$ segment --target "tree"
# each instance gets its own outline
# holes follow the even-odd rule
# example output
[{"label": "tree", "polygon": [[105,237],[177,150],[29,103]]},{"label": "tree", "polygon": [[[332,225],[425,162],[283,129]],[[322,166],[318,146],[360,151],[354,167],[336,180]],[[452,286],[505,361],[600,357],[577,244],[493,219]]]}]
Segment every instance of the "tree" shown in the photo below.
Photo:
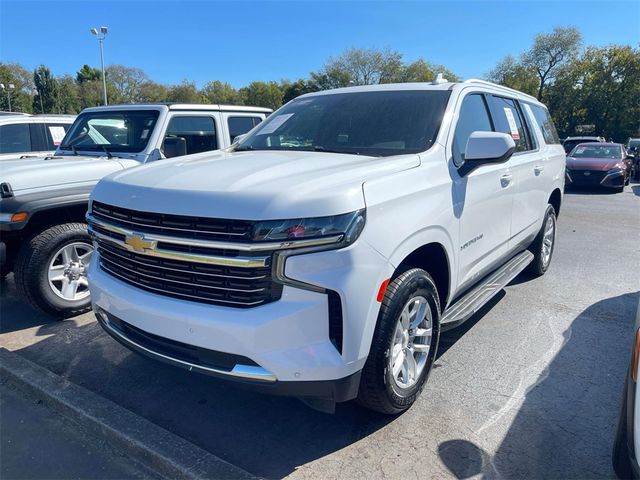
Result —
[{"label": "tree", "polygon": [[247,86],[241,89],[240,91],[244,98],[244,103],[247,105],[264,107],[274,109],[274,110],[278,108],[282,105],[283,93],[276,82],[270,82],[254,81]]},{"label": "tree", "polygon": [[101,70],[96,68],[91,67],[85,63],[76,75],[76,83],[81,84],[89,81],[102,80],[101,74]]},{"label": "tree", "polygon": [[238,105],[242,105],[242,95],[231,84],[217,80],[206,83],[201,91],[201,95],[206,98],[209,103],[215,104]]},{"label": "tree", "polygon": [[518,90],[531,95],[536,95],[539,87],[539,79],[534,70],[521,61],[516,59],[511,55],[506,55],[487,76],[490,81]]},{"label": "tree", "polygon": [[181,84],[170,86],[168,93],[168,101],[172,102],[187,103],[203,103],[203,99],[196,87],[194,82],[190,82],[184,79]]},{"label": "tree", "polygon": [[21,112],[32,113],[32,101],[33,79],[32,73],[20,65],[13,63],[0,63],[0,83],[3,83],[8,89],[8,85],[13,84],[15,88],[9,92],[5,91],[0,91],[0,111],[9,111],[9,99],[7,93],[11,96],[11,110]]},{"label": "tree", "polygon": [[106,70],[106,77],[108,82],[112,87],[115,94],[110,99],[110,103],[137,103],[141,101],[141,96],[142,86],[149,80],[144,71],[138,68],[133,68],[120,65],[110,65]]},{"label": "tree", "polygon": [[537,98],[542,101],[544,90],[549,84],[553,82],[558,72],[564,65],[578,54],[581,45],[582,39],[581,33],[575,28],[571,27],[555,27],[551,33],[545,34],[538,34],[534,39],[534,43],[531,49],[523,55],[523,65],[532,68],[536,73],[538,77],[538,82]]},{"label": "tree", "polygon": [[159,102],[168,101],[169,96],[169,92],[168,88],[164,85],[151,81],[147,81],[140,86],[140,102]]},{"label": "tree", "polygon": [[59,112],[65,114],[77,114],[81,110],[80,93],[79,87],[71,75],[63,75],[57,79],[59,95]]},{"label": "tree", "polygon": [[416,82],[429,82],[434,80],[440,72],[442,73],[444,78],[450,81],[456,81],[459,79],[457,75],[442,65],[430,63],[421,58],[410,64],[401,66],[394,75],[387,79],[391,82],[397,83]]},{"label": "tree", "polygon": [[41,65],[36,68],[33,75],[35,87],[37,92],[33,100],[33,107],[34,111],[42,110],[45,113],[59,113],[59,98],[58,85],[56,80],[49,69],[45,65]]},{"label": "tree", "polygon": [[318,86],[313,81],[309,81],[302,79],[300,79],[292,83],[290,82],[281,82],[280,88],[283,93],[283,98],[282,102],[286,103],[295,98],[301,95],[319,90]]},{"label": "tree", "polygon": [[341,79],[344,87],[349,84],[356,85],[368,85],[382,83],[386,83],[397,74],[402,67],[402,53],[391,50],[383,50],[350,48],[339,56],[328,60],[323,69],[317,75],[318,77],[337,78]]}]

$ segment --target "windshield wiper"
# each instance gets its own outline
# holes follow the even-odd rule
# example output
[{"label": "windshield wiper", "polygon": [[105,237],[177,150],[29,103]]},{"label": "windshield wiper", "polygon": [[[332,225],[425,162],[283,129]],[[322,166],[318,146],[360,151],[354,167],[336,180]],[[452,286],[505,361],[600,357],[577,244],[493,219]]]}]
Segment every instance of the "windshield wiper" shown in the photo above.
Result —
[{"label": "windshield wiper", "polygon": [[105,145],[101,144],[100,145],[96,145],[98,146],[104,151],[109,159],[113,158],[113,156],[109,151]]},{"label": "windshield wiper", "polygon": [[241,147],[240,146],[235,148],[234,151],[246,151],[255,150],[255,148],[251,146],[247,145],[249,146],[245,146]]},{"label": "windshield wiper", "polygon": [[[345,154],[352,155],[361,155],[361,153],[357,151],[351,151],[335,149],[328,149],[324,147],[320,146],[314,146],[312,151],[331,153]],[[369,156],[379,156],[381,155],[373,154],[369,154]]]}]

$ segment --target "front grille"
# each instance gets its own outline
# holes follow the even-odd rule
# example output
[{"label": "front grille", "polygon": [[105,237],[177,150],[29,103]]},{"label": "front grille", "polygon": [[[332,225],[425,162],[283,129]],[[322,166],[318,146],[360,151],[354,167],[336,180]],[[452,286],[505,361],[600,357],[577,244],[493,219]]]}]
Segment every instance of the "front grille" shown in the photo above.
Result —
[{"label": "front grille", "polygon": [[[239,308],[250,308],[278,300],[282,292],[282,285],[272,280],[271,251],[240,251],[242,245],[216,237],[215,248],[209,248],[199,235],[200,245],[193,246],[184,241],[191,233],[172,229],[170,235],[164,225],[167,215],[133,211],[104,205],[94,202],[90,219],[90,230],[96,240],[100,268],[105,272],[124,282],[146,291],[161,295],[195,302]],[[125,220],[115,221],[97,212],[119,213],[123,210],[127,210],[128,219],[136,219],[135,234],[143,236],[162,235],[163,241],[158,241],[150,250],[135,251],[127,245],[127,236],[121,228],[128,228]],[[237,226],[232,219],[225,228],[224,221],[215,220],[217,231],[232,230],[237,233]],[[198,222],[183,220],[183,224],[194,226],[211,225],[199,218]],[[255,260],[259,266],[242,262]],[[139,220],[144,218],[149,225],[143,225]],[[176,216],[172,216],[173,225],[177,225]]]},{"label": "front grille", "polygon": [[579,170],[570,170],[569,174],[572,180],[572,184],[576,185],[591,186],[595,186],[600,184],[608,172],[599,171]]},{"label": "front grille", "polygon": [[92,214],[97,218],[132,230],[159,234],[183,238],[206,239],[228,241],[247,241],[253,227],[253,222],[240,220],[217,219],[146,212],[141,212],[125,208],[108,205],[94,200],[92,204]]}]

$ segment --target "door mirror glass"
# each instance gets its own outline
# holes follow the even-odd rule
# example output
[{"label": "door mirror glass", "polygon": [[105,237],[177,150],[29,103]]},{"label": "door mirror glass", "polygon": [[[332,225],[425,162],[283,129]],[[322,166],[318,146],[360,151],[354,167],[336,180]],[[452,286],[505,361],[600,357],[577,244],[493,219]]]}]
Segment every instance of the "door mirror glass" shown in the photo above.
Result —
[{"label": "door mirror glass", "polygon": [[183,156],[187,154],[187,148],[186,139],[182,137],[169,136],[165,138],[163,146],[163,153],[166,158],[171,158],[176,157]]}]

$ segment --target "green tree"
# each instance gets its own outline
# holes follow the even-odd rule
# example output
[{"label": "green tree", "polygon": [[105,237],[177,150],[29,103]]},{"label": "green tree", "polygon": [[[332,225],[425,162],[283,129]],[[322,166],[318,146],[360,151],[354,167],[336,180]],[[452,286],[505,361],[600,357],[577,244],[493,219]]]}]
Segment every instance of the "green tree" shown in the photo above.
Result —
[{"label": "green tree", "polygon": [[300,79],[294,82],[281,82],[280,88],[283,93],[283,98],[282,102],[286,103],[295,98],[301,95],[319,90],[318,86],[314,82],[305,80],[304,79]]},{"label": "green tree", "polygon": [[3,83],[7,89],[10,84],[14,84],[14,88],[9,91],[0,91],[0,111],[9,111],[9,94],[11,98],[11,110],[20,112],[31,113],[32,109],[33,74],[20,65],[15,63],[0,63],[0,83]]},{"label": "green tree", "polygon": [[545,88],[554,81],[558,72],[563,66],[577,55],[581,46],[582,38],[581,34],[575,27],[555,27],[552,32],[545,34],[539,34],[535,36],[532,48],[524,54],[522,59],[525,66],[529,67],[535,71],[538,77],[538,82],[537,99],[542,100]]},{"label": "green tree", "polygon": [[57,82],[48,67],[41,65],[35,69],[33,75],[35,87],[37,92],[33,100],[33,108],[36,112],[39,108],[45,113],[59,113],[59,95]]},{"label": "green tree", "polygon": [[65,114],[77,114],[81,110],[80,93],[79,87],[71,75],[63,75],[57,79],[59,95],[59,112]]},{"label": "green tree", "polygon": [[140,86],[140,102],[161,102],[168,101],[169,95],[169,89],[164,85],[151,81],[147,81]]},{"label": "green tree", "polygon": [[81,84],[89,81],[102,80],[101,74],[101,70],[96,68],[91,67],[85,63],[81,68],[76,75],[76,80],[78,84]]},{"label": "green tree", "polygon": [[535,96],[539,87],[539,80],[535,70],[524,64],[522,61],[515,58],[511,55],[506,55],[487,76],[488,80],[523,92]]},{"label": "green tree", "polygon": [[203,98],[196,88],[195,83],[184,79],[180,84],[169,87],[168,96],[168,101],[172,102],[187,103],[203,103]]},{"label": "green tree", "polygon": [[113,89],[114,95],[109,98],[110,103],[137,103],[141,101],[142,95],[142,86],[149,81],[148,77],[142,69],[117,65],[110,65],[106,70],[106,76],[108,83]]},{"label": "green tree", "polygon": [[431,63],[421,58],[414,62],[402,66],[395,74],[389,78],[390,82],[398,83],[415,82],[429,82],[434,80],[440,72],[443,76],[443,77],[450,81],[458,81],[459,77],[443,65]]},{"label": "green tree", "polygon": [[330,58],[318,75],[328,77],[339,78],[346,81],[346,85],[367,85],[383,83],[387,83],[396,76],[403,66],[401,53],[397,51],[372,49],[350,48],[337,57]]},{"label": "green tree", "polygon": [[279,108],[282,105],[283,93],[276,82],[270,82],[254,81],[247,86],[241,89],[240,91],[243,96],[245,105],[257,106],[275,109]]},{"label": "green tree", "polygon": [[217,80],[206,83],[201,91],[201,95],[206,98],[207,102],[214,104],[241,105],[243,101],[242,96],[238,90],[234,88],[231,84]]}]

